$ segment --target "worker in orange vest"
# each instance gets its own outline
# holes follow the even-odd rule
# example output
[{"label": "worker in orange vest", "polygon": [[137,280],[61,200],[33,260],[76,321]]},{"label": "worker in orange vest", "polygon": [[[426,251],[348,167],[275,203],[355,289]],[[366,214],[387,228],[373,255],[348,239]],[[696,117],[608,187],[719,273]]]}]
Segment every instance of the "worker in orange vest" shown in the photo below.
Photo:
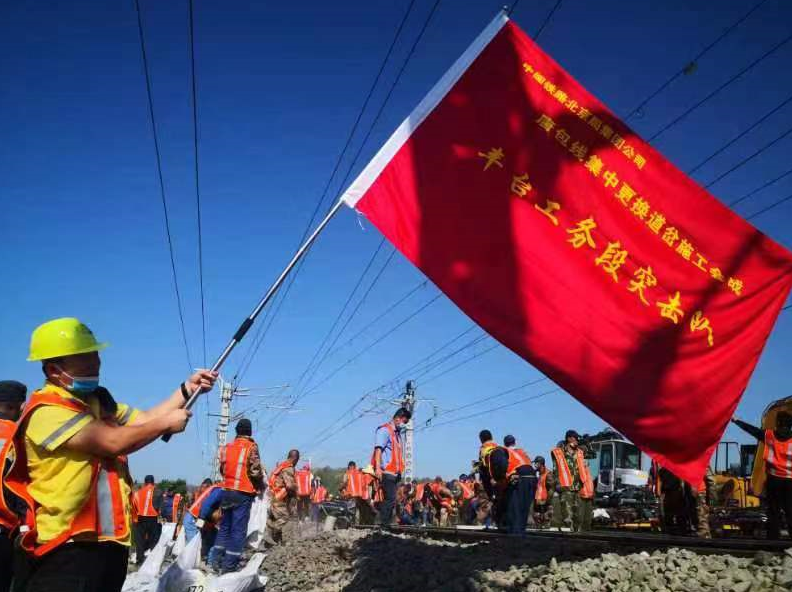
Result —
[{"label": "worker in orange vest", "polygon": [[137,516],[135,537],[136,547],[136,561],[138,565],[142,564],[146,553],[155,546],[160,536],[161,528],[159,521],[160,509],[162,501],[162,493],[156,488],[154,475],[145,475],[144,484],[134,495],[134,504]]},{"label": "worker in orange vest", "polygon": [[297,486],[297,504],[296,509],[298,520],[304,520],[308,518],[311,500],[311,487],[312,475],[310,467],[306,464],[299,470],[295,471],[295,478]]},{"label": "worker in orange vest", "polygon": [[312,507],[312,520],[318,523],[320,518],[320,505],[328,499],[328,492],[326,487],[322,485],[320,477],[314,477],[313,489],[311,497]]},{"label": "worker in orange vest", "polygon": [[220,525],[216,540],[209,554],[209,564],[216,572],[234,572],[239,562],[247,534],[247,529],[253,502],[257,494],[263,494],[265,487],[265,473],[261,461],[258,447],[252,436],[252,423],[248,418],[241,418],[236,425],[236,438],[218,451],[220,472],[223,476],[223,492],[221,504],[223,511]]},{"label": "worker in orange vest", "polygon": [[402,437],[402,433],[406,425],[410,421],[412,414],[407,408],[402,407],[398,409],[393,416],[392,420],[378,427],[375,434],[375,446],[371,464],[374,466],[375,475],[384,495],[384,499],[380,506],[378,524],[389,525],[392,521],[396,500],[396,490],[404,471],[405,464]]},{"label": "worker in orange vest", "polygon": [[295,475],[295,468],[301,455],[298,450],[292,448],[287,455],[287,459],[278,464],[270,476],[269,483],[271,498],[268,514],[267,529],[265,536],[265,542],[269,545],[275,545],[282,542],[282,532],[293,512],[292,500],[297,496],[297,485]]},{"label": "worker in orange vest", "polygon": [[584,451],[580,444],[580,436],[575,430],[567,430],[563,446],[556,447],[552,451],[554,479],[560,494],[560,520],[563,525],[577,532],[590,530],[593,510],[594,487],[592,478],[584,456]]},{"label": "worker in orange vest", "polygon": [[223,517],[220,508],[223,495],[222,481],[215,484],[207,477],[196,492],[194,501],[184,513],[183,523],[185,531],[186,540],[189,542],[192,538],[200,533],[201,537],[201,558],[205,560],[210,550],[215,544],[217,533],[217,526]]},{"label": "worker in orange vest", "polygon": [[[0,592],[8,592],[11,588],[15,563],[13,541],[19,532],[19,528],[24,518],[26,509],[23,501],[5,488],[5,485],[0,485]],[[15,456],[13,445],[13,435],[16,428],[16,423],[21,414],[21,410],[26,398],[27,388],[24,384],[12,380],[0,381],[0,478],[4,477],[10,468]]]},{"label": "worker in orange vest", "polygon": [[[46,384],[29,398],[14,434],[16,460],[6,479],[6,485],[26,501],[31,529],[21,538],[20,544],[36,558],[24,589],[29,592],[52,590],[52,582],[62,583],[70,590],[119,592],[125,581],[131,542],[132,486],[125,455],[141,449],[164,435],[183,431],[191,413],[183,407],[193,391],[210,391],[217,377],[217,373],[201,370],[192,375],[169,396],[151,409],[141,411],[115,401],[99,384],[101,362],[99,354],[107,345],[98,342],[88,327],[75,318],[60,318],[43,324],[32,333],[28,360],[41,362]],[[71,544],[76,537],[80,544]]]},{"label": "worker in orange vest", "polygon": [[471,502],[475,496],[475,491],[474,486],[467,474],[461,474],[456,482],[460,490],[460,495],[458,501],[460,518],[463,524],[472,524],[474,519],[472,513]]},{"label": "worker in orange vest", "polygon": [[429,498],[434,514],[434,525],[441,527],[448,526],[449,515],[453,508],[454,504],[453,494],[443,480],[441,476],[437,476],[428,486],[429,494]]},{"label": "worker in orange vest", "polygon": [[765,489],[768,508],[768,539],[780,539],[781,525],[781,512],[785,518],[788,536],[792,537],[792,415],[784,411],[779,411],[776,416],[776,428],[764,430],[735,418],[731,421],[736,425],[764,444],[764,457],[766,476],[767,480]]},{"label": "worker in orange vest", "polygon": [[524,532],[527,525],[530,507],[533,498],[535,486],[535,472],[530,459],[526,452],[520,448],[516,447],[516,441],[513,436],[509,435],[504,438],[504,446],[495,448],[489,455],[487,465],[491,477],[496,484],[497,496],[497,510],[496,514],[499,526],[511,534],[519,534]]},{"label": "worker in orange vest", "polygon": [[537,455],[534,459],[534,467],[538,475],[536,488],[532,510],[532,515],[535,525],[541,528],[549,523],[549,514],[552,506],[549,502],[550,496],[549,492],[553,486],[552,473],[547,469],[544,457]]}]

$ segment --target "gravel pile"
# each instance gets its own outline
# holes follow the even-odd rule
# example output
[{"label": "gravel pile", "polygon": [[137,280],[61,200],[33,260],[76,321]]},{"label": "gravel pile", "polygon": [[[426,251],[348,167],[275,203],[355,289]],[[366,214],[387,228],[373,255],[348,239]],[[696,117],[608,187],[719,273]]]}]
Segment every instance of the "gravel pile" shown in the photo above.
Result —
[{"label": "gravel pile", "polygon": [[792,590],[792,549],[780,557],[759,552],[753,559],[720,555],[704,556],[676,548],[665,552],[611,554],[606,542],[597,544],[550,540],[539,545],[507,540],[462,544],[377,532],[347,530],[330,533],[306,533],[269,552],[262,568],[268,576],[267,592],[304,592],[430,590],[453,592],[487,592],[521,590],[532,592],[597,592],[601,591],[662,592],[717,590],[721,592],[756,592]]}]

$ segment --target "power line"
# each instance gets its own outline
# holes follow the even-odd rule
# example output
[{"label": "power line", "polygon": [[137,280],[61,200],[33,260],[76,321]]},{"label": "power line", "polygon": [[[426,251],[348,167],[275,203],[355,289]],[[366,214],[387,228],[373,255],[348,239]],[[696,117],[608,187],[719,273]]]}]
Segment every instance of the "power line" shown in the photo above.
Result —
[{"label": "power line", "polygon": [[438,379],[459,368],[477,359],[499,347],[500,343],[496,342],[491,346],[471,356],[449,368],[421,382],[421,386],[424,386],[431,382]]},{"label": "power line", "polygon": [[744,158],[729,169],[705,185],[706,189],[717,183],[727,176],[734,172],[765,151],[791,134],[792,134],[792,126],[783,133],[747,157]]},{"label": "power line", "polygon": [[697,171],[703,166],[728,148],[761,124],[792,101],[792,95],[760,118],[751,125],[707,157],[686,173],[690,176]]},{"label": "power line", "polygon": [[791,174],[792,174],[792,169],[790,169],[785,172],[779,176],[765,183],[759,187],[753,190],[728,204],[731,208],[732,207],[751,197],[769,186]]},{"label": "power line", "polygon": [[730,78],[718,87],[661,128],[654,134],[648,138],[647,142],[651,142],[684,119],[694,111],[717,95],[737,80],[764,60],[769,57],[792,39],[792,35],[790,35],[770,49]]},{"label": "power line", "polygon": [[539,37],[546,27],[560,6],[563,0],[557,0],[554,6],[548,14],[542,24],[539,28],[534,36],[533,40],[537,41]]},{"label": "power line", "polygon": [[418,380],[460,353],[468,349],[477,345],[488,338],[489,336],[485,333],[474,338],[470,341],[458,348],[447,354],[441,358],[430,363],[420,370],[414,373],[411,378],[415,380]]},{"label": "power line", "polygon": [[331,429],[347,415],[352,412],[362,402],[371,395],[380,391],[389,385],[394,384],[402,377],[410,373],[415,369],[438,354],[440,352],[469,333],[477,327],[474,323],[464,331],[457,335],[423,358],[401,372],[391,379],[383,383],[377,387],[366,392],[358,399],[333,422],[327,427],[318,432],[314,439],[320,437],[326,432]]},{"label": "power line", "polygon": [[189,0],[189,31],[191,74],[191,89],[193,124],[194,154],[194,169],[197,216],[197,233],[198,249],[200,293],[202,326],[202,341],[203,367],[207,367],[206,342],[206,318],[203,273],[202,226],[201,206],[199,176],[199,149],[197,103],[196,80],[194,34],[194,13],[193,0]]},{"label": "power line", "polygon": [[762,0],[731,25],[724,30],[716,39],[707,46],[692,59],[681,69],[675,73],[632,110],[624,119],[626,121],[635,115],[641,112],[646,105],[667,88],[676,80],[690,71],[691,66],[693,66],[730,33],[746,20],[749,16],[763,5],[768,0]]},{"label": "power line", "polygon": [[756,212],[745,218],[746,220],[750,220],[788,201],[792,198],[792,194],[791,194],[779,200]]},{"label": "power line", "polygon": [[341,370],[355,361],[392,334],[404,325],[422,312],[441,297],[443,293],[439,293],[431,299],[380,336],[373,342],[361,350],[314,385],[299,398],[304,397],[315,391],[333,377]]},{"label": "power line", "polygon": [[384,236],[372,255],[344,304],[306,367],[295,384],[295,392],[299,392],[304,379],[309,382],[313,376],[313,374],[306,379],[306,377],[311,370],[315,373],[321,365],[322,359],[314,369],[313,365],[328,342],[350,304],[354,296],[374,262],[385,242]]},{"label": "power line", "polygon": [[404,294],[398,299],[386,308],[383,312],[378,315],[371,321],[365,325],[351,337],[335,349],[331,350],[328,357],[332,357],[338,352],[350,344],[383,318],[418,291],[426,286],[428,282],[427,280],[423,280]]},{"label": "power line", "polygon": [[[534,395],[506,404],[491,408],[472,414],[431,425],[431,428],[437,428],[484,415],[504,409],[512,407],[562,391],[559,387],[536,395]],[[420,430],[430,429],[429,427],[425,427]]]},{"label": "power line", "polygon": [[447,415],[461,411],[504,396],[523,389],[541,383],[550,379],[546,377],[542,377],[524,383],[516,387],[502,391],[494,395],[481,399],[479,399],[461,406],[447,410],[441,413],[441,415]]},{"label": "power line", "polygon": [[[304,241],[326,197],[334,179],[339,170],[345,156],[350,147],[359,125],[398,41],[415,4],[415,0],[411,0],[405,13],[396,31],[389,47],[372,84],[365,98],[343,147],[337,158],[334,166],[300,239],[300,244]],[[267,316],[274,309],[273,318],[276,317],[302,268],[308,254],[306,254],[292,274],[277,306],[274,306],[267,311]],[[268,324],[262,323],[257,332],[245,357],[254,357],[273,322]],[[239,370],[236,375],[243,374]]]},{"label": "power line", "polygon": [[153,104],[153,95],[148,62],[146,51],[143,26],[139,0],[135,0],[135,4],[141,52],[144,70],[149,114],[154,144],[161,201],[163,207],[166,235],[168,244],[173,282],[183,342],[186,354],[188,366],[191,372],[194,367],[192,363],[188,344],[181,298],[178,282],[168,210],[164,184],[160,149]]}]

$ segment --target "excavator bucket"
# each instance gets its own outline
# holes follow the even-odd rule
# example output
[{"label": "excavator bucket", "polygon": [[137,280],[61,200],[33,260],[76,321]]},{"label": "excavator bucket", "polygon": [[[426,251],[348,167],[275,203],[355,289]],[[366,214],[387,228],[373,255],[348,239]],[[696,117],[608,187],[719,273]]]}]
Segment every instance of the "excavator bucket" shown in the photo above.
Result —
[{"label": "excavator bucket", "polygon": [[[760,496],[764,489],[766,478],[764,458],[764,444],[759,441],[754,461],[751,482],[754,495]],[[784,411],[792,414],[792,397],[778,400],[770,404],[762,415],[762,429],[775,429],[776,425],[776,417],[779,412]]]}]

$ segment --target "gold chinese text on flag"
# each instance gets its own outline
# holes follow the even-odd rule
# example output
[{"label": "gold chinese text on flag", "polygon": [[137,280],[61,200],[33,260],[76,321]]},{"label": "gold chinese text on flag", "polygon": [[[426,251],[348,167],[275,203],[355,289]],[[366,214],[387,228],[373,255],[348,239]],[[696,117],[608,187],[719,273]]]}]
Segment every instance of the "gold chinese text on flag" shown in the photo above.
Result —
[{"label": "gold chinese text on flag", "polygon": [[523,357],[667,467],[690,482],[698,481],[743,391],[792,284],[792,255],[720,203],[640,138],[508,20],[502,16],[491,24],[405,121],[345,194],[346,202],[365,214],[398,248],[472,318],[505,345]]}]

